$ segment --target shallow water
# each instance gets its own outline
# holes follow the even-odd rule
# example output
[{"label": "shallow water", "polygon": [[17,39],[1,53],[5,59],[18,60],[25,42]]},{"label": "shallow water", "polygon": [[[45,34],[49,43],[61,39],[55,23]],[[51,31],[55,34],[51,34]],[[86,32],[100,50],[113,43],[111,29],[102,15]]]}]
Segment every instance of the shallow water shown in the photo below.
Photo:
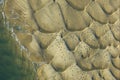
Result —
[{"label": "shallow water", "polygon": [[30,61],[26,58],[25,53],[24,51],[21,51],[19,46],[17,42],[11,37],[11,33],[6,27],[3,23],[4,23],[4,21],[2,17],[1,19],[3,20],[0,20],[0,80],[35,80],[35,74],[34,67]]}]

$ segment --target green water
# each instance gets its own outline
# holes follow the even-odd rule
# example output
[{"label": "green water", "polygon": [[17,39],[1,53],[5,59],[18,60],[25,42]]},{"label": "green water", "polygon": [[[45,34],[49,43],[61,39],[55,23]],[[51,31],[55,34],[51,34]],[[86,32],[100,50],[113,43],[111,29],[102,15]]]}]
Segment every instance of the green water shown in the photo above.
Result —
[{"label": "green water", "polygon": [[35,75],[34,68],[32,64],[26,57],[24,54],[25,53],[21,51],[19,46],[18,45],[18,44],[11,36],[10,30],[9,32],[5,27],[7,27],[3,24],[4,20],[5,19],[1,18],[0,23],[0,80],[35,80]]}]

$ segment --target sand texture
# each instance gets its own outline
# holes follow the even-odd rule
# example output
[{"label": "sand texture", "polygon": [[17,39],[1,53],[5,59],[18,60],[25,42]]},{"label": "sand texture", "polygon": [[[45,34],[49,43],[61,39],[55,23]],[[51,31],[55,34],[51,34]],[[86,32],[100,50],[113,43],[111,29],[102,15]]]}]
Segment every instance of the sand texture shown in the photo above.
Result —
[{"label": "sand texture", "polygon": [[120,80],[120,0],[6,0],[5,6],[4,8],[6,15],[6,17],[11,25],[13,25],[14,32],[17,34],[18,38],[20,41],[28,50],[31,53],[29,59],[34,63],[38,65],[37,70],[38,80]]}]

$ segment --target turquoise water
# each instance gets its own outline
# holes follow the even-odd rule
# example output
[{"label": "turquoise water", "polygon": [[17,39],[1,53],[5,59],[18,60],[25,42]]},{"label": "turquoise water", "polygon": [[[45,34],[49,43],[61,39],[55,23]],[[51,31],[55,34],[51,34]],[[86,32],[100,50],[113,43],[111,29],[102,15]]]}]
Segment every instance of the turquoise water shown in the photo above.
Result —
[{"label": "turquoise water", "polygon": [[3,25],[3,20],[1,20],[0,23],[0,80],[35,80],[35,75],[34,68],[31,62],[25,57],[24,52],[21,51],[20,48],[15,40],[11,37],[11,33],[6,29],[4,23]]}]

